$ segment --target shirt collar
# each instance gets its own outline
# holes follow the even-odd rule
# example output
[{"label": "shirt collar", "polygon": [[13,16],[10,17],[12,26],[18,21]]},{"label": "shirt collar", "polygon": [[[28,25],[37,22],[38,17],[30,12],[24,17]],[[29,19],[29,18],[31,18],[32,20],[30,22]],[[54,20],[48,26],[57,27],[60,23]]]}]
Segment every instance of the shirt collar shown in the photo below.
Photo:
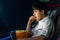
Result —
[{"label": "shirt collar", "polygon": [[43,22],[49,18],[49,16],[46,16],[46,17],[39,21],[40,22],[38,23]]}]

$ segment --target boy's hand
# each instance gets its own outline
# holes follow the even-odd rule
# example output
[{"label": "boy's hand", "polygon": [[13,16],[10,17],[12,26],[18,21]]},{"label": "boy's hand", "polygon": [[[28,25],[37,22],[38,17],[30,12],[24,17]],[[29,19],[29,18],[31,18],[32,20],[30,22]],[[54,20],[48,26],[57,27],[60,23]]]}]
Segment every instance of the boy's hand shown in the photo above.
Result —
[{"label": "boy's hand", "polygon": [[34,16],[32,16],[28,19],[30,20],[28,21],[30,24],[36,20]]}]

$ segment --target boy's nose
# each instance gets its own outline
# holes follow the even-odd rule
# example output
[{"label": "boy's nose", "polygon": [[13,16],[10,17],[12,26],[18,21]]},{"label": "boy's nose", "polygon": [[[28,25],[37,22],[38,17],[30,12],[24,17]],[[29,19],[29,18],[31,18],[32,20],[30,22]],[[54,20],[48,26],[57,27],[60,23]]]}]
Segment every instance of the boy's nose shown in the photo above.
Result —
[{"label": "boy's nose", "polygon": [[33,12],[33,17],[35,15]]}]

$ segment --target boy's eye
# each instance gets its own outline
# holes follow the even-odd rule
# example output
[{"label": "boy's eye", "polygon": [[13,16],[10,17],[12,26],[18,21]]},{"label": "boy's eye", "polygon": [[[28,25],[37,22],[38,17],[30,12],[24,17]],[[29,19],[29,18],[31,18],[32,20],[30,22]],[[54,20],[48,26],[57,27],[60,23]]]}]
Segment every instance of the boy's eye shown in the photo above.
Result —
[{"label": "boy's eye", "polygon": [[33,11],[36,12],[37,12],[37,10]]},{"label": "boy's eye", "polygon": [[37,13],[39,11],[37,10],[33,10],[34,13]]}]

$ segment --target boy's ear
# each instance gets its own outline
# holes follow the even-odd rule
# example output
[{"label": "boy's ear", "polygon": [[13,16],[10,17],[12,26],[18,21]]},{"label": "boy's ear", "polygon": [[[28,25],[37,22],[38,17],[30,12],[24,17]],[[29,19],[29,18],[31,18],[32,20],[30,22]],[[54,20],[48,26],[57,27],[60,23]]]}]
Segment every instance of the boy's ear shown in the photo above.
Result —
[{"label": "boy's ear", "polygon": [[44,10],[42,8],[41,13],[42,14],[44,14]]}]

